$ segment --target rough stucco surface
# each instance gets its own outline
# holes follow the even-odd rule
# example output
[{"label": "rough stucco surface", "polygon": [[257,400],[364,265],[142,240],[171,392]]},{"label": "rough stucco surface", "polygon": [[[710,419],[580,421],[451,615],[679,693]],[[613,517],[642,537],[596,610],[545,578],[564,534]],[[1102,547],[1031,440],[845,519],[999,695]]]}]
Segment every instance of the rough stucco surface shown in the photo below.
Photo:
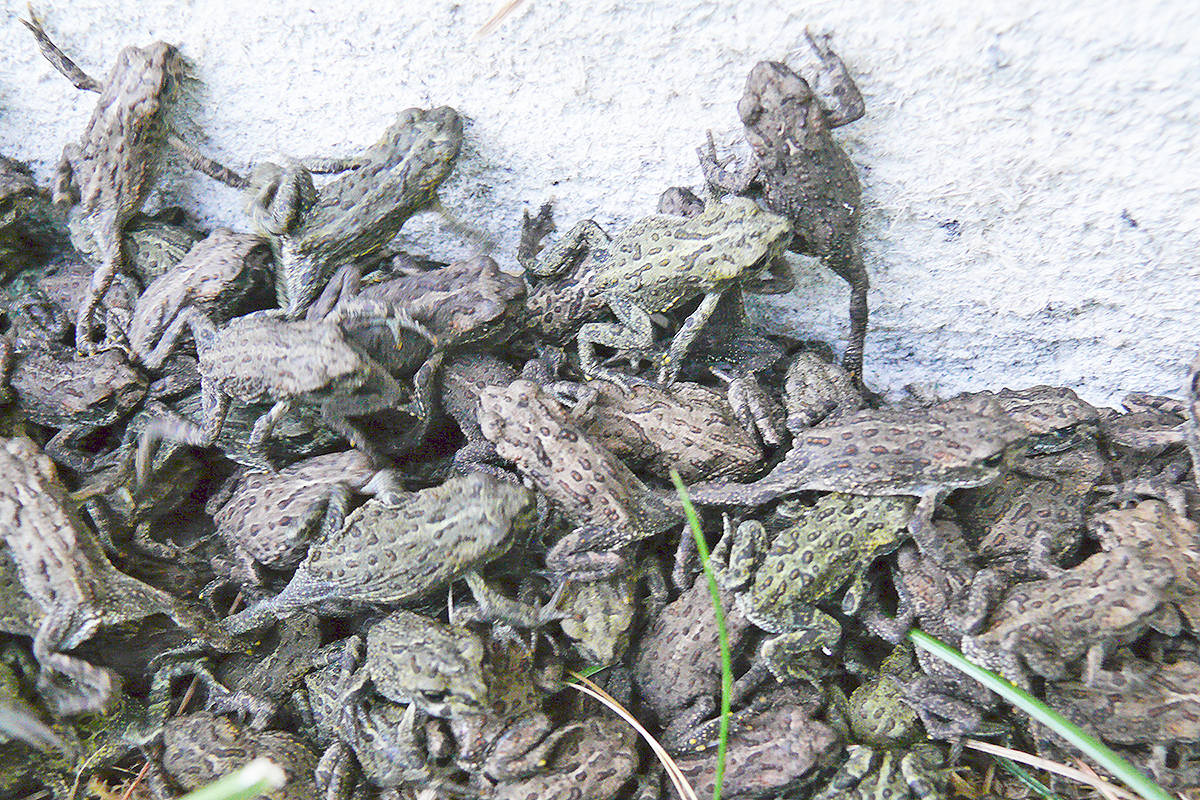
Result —
[{"label": "rough stucco surface", "polygon": [[[190,139],[237,170],[273,157],[348,154],[374,141],[399,110],[409,106],[453,105],[469,120],[463,154],[442,196],[458,227],[434,213],[411,221],[401,243],[441,259],[471,254],[482,245],[460,231],[475,228],[495,245],[491,254],[512,270],[521,210],[554,198],[560,230],[587,216],[614,228],[653,211],[658,193],[672,183],[701,187],[694,149],[710,127],[726,149],[741,140],[735,108],[748,69],[760,58],[785,59],[799,67],[803,29],[829,32],[868,100],[868,116],[836,133],[860,171],[864,186],[863,249],[872,278],[867,380],[892,392],[913,381],[942,392],[1050,383],[1074,386],[1091,401],[1112,403],[1130,389],[1176,394],[1200,340],[1195,313],[1200,286],[1200,30],[1191,3],[1178,0],[1006,3],[948,0],[936,3],[606,0],[528,0],[492,34],[476,42],[471,36],[503,0],[371,2],[44,0],[35,7],[54,40],[92,75],[103,76],[121,46],[162,39],[180,45],[197,78],[180,110]],[[79,135],[94,101],[51,70],[18,20],[20,1],[0,27],[0,152],[28,161],[47,183],[64,142]],[[754,310],[769,322],[844,345],[846,291],[838,279],[810,259],[794,258],[800,283],[794,295],[758,302]],[[173,168],[150,205],[177,204],[194,210],[206,224],[247,228],[238,194],[203,177]]]}]

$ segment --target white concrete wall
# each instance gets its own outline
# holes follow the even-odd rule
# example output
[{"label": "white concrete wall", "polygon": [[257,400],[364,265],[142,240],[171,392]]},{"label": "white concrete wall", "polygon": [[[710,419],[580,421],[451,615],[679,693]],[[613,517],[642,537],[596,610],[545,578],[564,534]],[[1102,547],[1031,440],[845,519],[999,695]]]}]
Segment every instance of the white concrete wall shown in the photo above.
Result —
[{"label": "white concrete wall", "polygon": [[[347,154],[375,140],[397,111],[412,105],[451,104],[469,119],[466,146],[442,198],[460,221],[484,230],[497,246],[493,255],[511,269],[521,210],[554,197],[561,231],[584,216],[616,228],[652,210],[661,188],[701,182],[693,150],[711,127],[720,143],[741,141],[735,107],[748,69],[760,58],[785,58],[801,44],[804,27],[830,32],[868,101],[868,116],[836,134],[859,168],[865,189],[864,250],[873,281],[866,373],[871,384],[893,390],[916,381],[946,392],[1047,382],[1074,386],[1090,400],[1113,402],[1127,389],[1177,394],[1187,362],[1200,344],[1196,313],[1200,281],[1200,22],[1188,0],[1093,0],[1065,3],[730,0],[726,2],[623,0],[527,0],[494,34],[477,41],[472,34],[505,0],[422,1],[166,0],[39,0],[36,9],[56,42],[97,78],[106,72],[120,46],[162,39],[180,45],[198,81],[183,110],[203,148],[238,170],[271,156]],[[64,141],[77,136],[95,102],[52,71],[19,21],[21,0],[0,28],[0,152],[31,162],[47,181]],[[768,319],[843,344],[846,292],[838,279],[811,261],[796,259],[800,282],[796,295],[756,306]],[[201,176],[174,170],[153,202],[193,207],[209,223],[246,227],[238,194]],[[416,249],[449,259],[479,246],[453,233],[440,217],[429,215],[411,222],[403,237]]]}]

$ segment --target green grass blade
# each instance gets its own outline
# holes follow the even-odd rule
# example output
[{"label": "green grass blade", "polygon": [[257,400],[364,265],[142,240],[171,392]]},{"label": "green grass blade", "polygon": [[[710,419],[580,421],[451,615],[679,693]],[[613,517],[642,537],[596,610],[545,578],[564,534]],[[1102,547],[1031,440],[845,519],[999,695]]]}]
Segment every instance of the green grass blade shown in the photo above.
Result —
[{"label": "green grass blade", "polygon": [[969,661],[961,653],[922,631],[912,629],[908,635],[915,645],[963,672],[1056,733],[1079,749],[1083,754],[1112,774],[1145,800],[1175,800],[1170,795],[1109,748],[1058,713],[1004,678]]},{"label": "green grass blade", "polygon": [[998,765],[1027,787],[1046,800],[1062,800],[1020,765],[1007,758],[999,756],[992,756]]},{"label": "green grass blade", "polygon": [[236,771],[184,796],[181,800],[248,800],[265,795],[284,786],[286,778],[282,768],[265,758],[258,758]]},{"label": "green grass blade", "polygon": [[723,609],[718,585],[709,561],[709,551],[701,529],[700,521],[677,471],[671,470],[671,478],[682,502],[685,513],[706,577],[713,604],[719,640],[721,667],[721,701],[718,744],[714,786],[714,800],[720,800],[722,791],[727,747],[732,691],[732,672],[730,651]]}]

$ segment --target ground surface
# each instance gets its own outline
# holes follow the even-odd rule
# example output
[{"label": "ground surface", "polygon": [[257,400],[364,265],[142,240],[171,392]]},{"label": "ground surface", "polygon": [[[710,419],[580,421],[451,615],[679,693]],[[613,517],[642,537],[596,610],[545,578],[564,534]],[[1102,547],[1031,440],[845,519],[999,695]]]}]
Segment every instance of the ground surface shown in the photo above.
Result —
[{"label": "ground surface", "polygon": [[[805,26],[834,33],[834,43],[866,95],[869,116],[838,133],[865,182],[864,248],[873,283],[866,372],[870,383],[894,391],[913,381],[944,391],[1042,383],[1070,385],[1092,402],[1113,402],[1129,388],[1177,394],[1198,341],[1195,311],[1200,284],[1200,185],[1195,159],[1200,137],[1200,25],[1187,2],[992,3],[776,2],[527,1],[487,38],[471,38],[501,0],[306,3],[296,2],[45,0],[35,8],[59,45],[99,78],[122,46],[163,39],[180,45],[197,80],[182,111],[202,148],[241,171],[264,157],[348,153],[373,141],[401,108],[450,103],[468,117],[467,145],[442,197],[458,221],[487,233],[495,257],[511,270],[521,210],[554,198],[561,230],[584,216],[615,227],[652,211],[661,188],[700,182],[693,150],[709,127],[725,146],[741,139],[734,105],[753,62],[797,53]],[[17,19],[25,4],[10,2],[0,35],[0,151],[30,162],[47,182],[63,143],[79,133],[94,102],[50,69]],[[836,276],[798,258],[798,293],[756,307],[771,322],[843,343],[846,292]],[[167,173],[157,204],[183,204],[211,222],[246,228],[238,195],[204,178],[177,170]],[[405,229],[412,247],[448,259],[480,247],[431,215]]]}]

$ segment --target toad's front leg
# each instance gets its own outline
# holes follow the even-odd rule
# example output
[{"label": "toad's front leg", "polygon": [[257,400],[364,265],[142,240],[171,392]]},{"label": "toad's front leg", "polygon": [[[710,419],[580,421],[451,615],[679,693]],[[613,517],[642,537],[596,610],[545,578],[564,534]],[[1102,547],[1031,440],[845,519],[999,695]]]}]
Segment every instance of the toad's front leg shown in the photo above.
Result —
[{"label": "toad's front leg", "polygon": [[660,384],[667,385],[674,383],[682,366],[685,357],[702,330],[714,313],[722,296],[722,292],[716,291],[707,293],[693,312],[689,315],[673,338],[665,353],[659,358],[659,372],[657,379]]},{"label": "toad's front leg", "polygon": [[36,39],[40,50],[42,54],[56,70],[69,80],[79,89],[84,91],[101,92],[103,87],[100,82],[88,75],[57,47],[45,32],[40,21],[29,7],[29,20],[20,19],[21,23],[32,32]]},{"label": "toad's front leg", "polygon": [[620,323],[588,323],[581,326],[577,335],[581,370],[590,379],[600,378],[612,381],[623,388],[628,388],[631,382],[629,376],[603,367],[595,351],[596,344],[620,350],[648,350],[654,345],[653,324],[650,315],[633,300],[619,295],[611,295],[606,298],[607,303]]}]

